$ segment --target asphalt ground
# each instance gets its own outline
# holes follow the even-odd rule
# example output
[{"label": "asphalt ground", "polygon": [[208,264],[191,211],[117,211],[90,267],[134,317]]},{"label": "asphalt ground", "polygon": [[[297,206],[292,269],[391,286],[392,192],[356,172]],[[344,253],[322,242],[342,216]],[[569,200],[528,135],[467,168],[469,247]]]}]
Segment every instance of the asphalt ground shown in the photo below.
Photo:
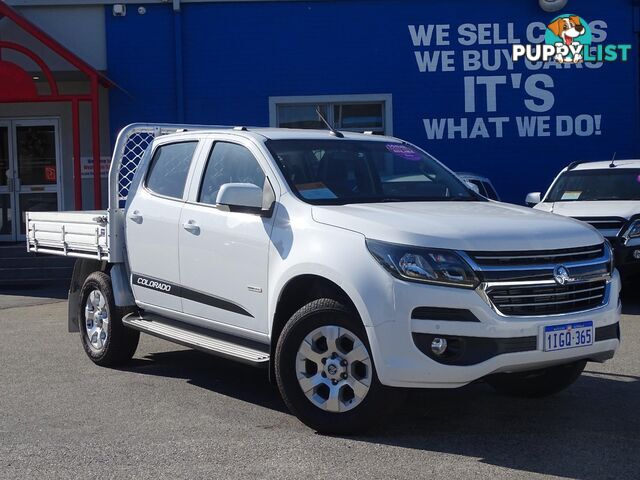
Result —
[{"label": "asphalt ground", "polygon": [[348,438],[324,436],[314,433],[289,414],[264,371],[202,354],[149,336],[143,336],[134,360],[129,367],[115,370],[96,367],[86,358],[77,334],[67,334],[65,292],[56,289],[0,293],[0,479],[51,478],[148,478],[301,479],[444,478],[453,479],[562,477],[588,479],[640,479],[640,301],[624,301],[623,344],[615,358],[604,365],[589,363],[584,374],[573,387],[549,399],[523,400],[501,397],[484,383],[450,391],[424,391],[411,393],[403,407],[366,435]]}]

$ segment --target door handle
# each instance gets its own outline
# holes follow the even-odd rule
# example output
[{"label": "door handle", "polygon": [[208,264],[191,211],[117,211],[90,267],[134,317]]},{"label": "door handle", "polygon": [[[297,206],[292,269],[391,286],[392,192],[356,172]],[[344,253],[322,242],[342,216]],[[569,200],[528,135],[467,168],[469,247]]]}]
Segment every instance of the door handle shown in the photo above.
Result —
[{"label": "door handle", "polygon": [[189,221],[183,224],[183,228],[187,231],[195,235],[199,235],[200,233],[200,228],[195,221],[191,220],[189,220]]},{"label": "door handle", "polygon": [[129,219],[138,224],[142,223],[143,219],[143,217],[138,210],[134,210],[129,216]]}]

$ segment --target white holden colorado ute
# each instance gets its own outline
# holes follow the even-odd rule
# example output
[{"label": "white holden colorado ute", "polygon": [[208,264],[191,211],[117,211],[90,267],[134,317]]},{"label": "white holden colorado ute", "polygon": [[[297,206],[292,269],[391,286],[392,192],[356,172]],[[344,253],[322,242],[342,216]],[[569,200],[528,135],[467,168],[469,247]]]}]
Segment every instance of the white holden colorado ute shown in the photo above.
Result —
[{"label": "white holden colorado ute", "polygon": [[531,193],[527,196],[526,203],[536,209],[574,218],[590,224],[600,232],[611,244],[614,250],[615,264],[622,277],[627,279],[640,274],[640,160],[616,160],[603,162],[574,162],[560,172],[543,198],[540,192]]},{"label": "white holden colorado ute", "polygon": [[328,131],[199,127],[134,124],[119,134],[110,173],[109,208],[103,212],[28,212],[28,250],[78,257],[69,294],[69,329],[79,332],[87,356],[98,365],[112,366],[132,359],[142,332],[217,355],[268,368],[289,409],[307,425],[321,432],[352,433],[373,424],[387,408],[394,388],[456,388],[482,379],[506,394],[537,397],[559,392],[577,379],[588,361],[602,362],[612,357],[619,345],[620,282],[609,245],[595,229],[578,221],[526,208],[489,201],[469,189],[457,176],[421,149],[396,138]]}]

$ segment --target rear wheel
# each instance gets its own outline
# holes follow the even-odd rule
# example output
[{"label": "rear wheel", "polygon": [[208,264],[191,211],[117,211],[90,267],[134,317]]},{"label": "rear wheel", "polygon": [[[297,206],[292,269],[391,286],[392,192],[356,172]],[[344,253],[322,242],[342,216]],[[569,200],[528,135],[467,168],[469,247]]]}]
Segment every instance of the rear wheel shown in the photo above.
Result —
[{"label": "rear wheel", "polygon": [[389,404],[383,398],[384,387],[378,381],[366,334],[358,316],[337,300],[325,298],[310,302],[295,313],[284,328],[278,341],[275,357],[275,371],[278,387],[287,406],[306,425],[322,433],[352,434],[372,426]]},{"label": "rear wheel", "polygon": [[529,372],[507,373],[496,374],[486,378],[486,381],[500,393],[512,396],[528,398],[539,398],[555,394],[567,388],[577,380],[583,371],[586,365],[586,361],[580,361],[574,363],[551,367],[544,369]]},{"label": "rear wheel", "polygon": [[139,341],[139,332],[125,327],[122,323],[122,317],[133,310],[120,308],[115,305],[113,293],[109,276],[102,272],[95,272],[88,276],[82,288],[81,296],[80,323],[80,333],[83,346],[86,353],[93,362],[102,366],[115,366],[125,363],[133,357]]}]

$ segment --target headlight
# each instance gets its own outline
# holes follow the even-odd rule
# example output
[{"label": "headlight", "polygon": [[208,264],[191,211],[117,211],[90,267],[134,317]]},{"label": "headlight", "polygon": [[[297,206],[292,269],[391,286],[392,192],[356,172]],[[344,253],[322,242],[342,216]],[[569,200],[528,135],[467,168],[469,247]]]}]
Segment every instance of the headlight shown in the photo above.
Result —
[{"label": "headlight", "polygon": [[640,237],[640,219],[633,221],[625,231],[623,235],[623,237],[627,240]]},{"label": "headlight", "polygon": [[456,252],[448,250],[434,249],[399,245],[366,239],[367,247],[376,260],[388,271],[397,278],[417,282],[436,284],[467,288],[475,288],[480,282],[471,268]]}]

